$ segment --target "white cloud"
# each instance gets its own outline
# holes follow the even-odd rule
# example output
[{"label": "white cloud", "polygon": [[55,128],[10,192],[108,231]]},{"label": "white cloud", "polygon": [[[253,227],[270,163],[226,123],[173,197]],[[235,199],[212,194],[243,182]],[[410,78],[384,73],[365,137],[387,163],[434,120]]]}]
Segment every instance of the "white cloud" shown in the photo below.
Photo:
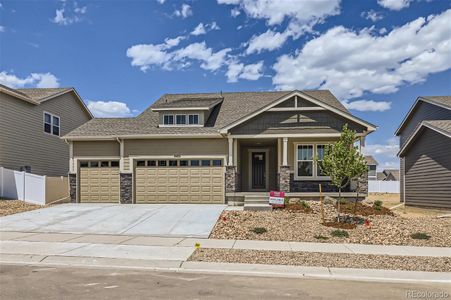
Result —
[{"label": "white cloud", "polygon": [[380,112],[385,111],[391,109],[391,102],[385,101],[362,100],[358,100],[350,102],[346,100],[342,102],[345,107],[349,109],[360,111],[378,111]]},{"label": "white cloud", "polygon": [[225,64],[226,58],[227,53],[231,51],[231,48],[226,48],[221,50],[217,52],[213,52],[212,48],[207,48],[205,41],[200,43],[195,43],[191,44],[184,48],[178,50],[174,52],[173,61],[178,62],[185,63],[187,59],[197,60],[201,62],[200,67],[206,70],[214,71],[218,69]]},{"label": "white cloud", "polygon": [[8,73],[3,70],[0,74],[0,84],[2,84],[12,88],[34,87],[43,88],[52,88],[59,87],[58,78],[54,75],[50,73],[32,73],[28,76],[24,78],[20,78],[13,74]]},{"label": "white cloud", "polygon": [[61,8],[55,10],[55,16],[51,21],[56,24],[66,26],[64,25],[69,25],[75,23],[81,22],[82,20],[82,15],[84,15],[87,11],[87,6],[79,7],[77,3],[78,2],[73,2],[73,7],[71,8],[66,7],[68,6],[66,2],[62,0],[62,4]]},{"label": "white cloud", "polygon": [[378,4],[383,7],[391,10],[395,10],[398,11],[404,8],[410,7],[409,6],[412,1],[413,0],[377,0]]},{"label": "white cloud", "polygon": [[361,13],[361,16],[374,22],[375,22],[379,20],[383,19],[383,15],[379,12],[377,12],[373,10],[368,10],[370,11],[365,11]]},{"label": "white cloud", "polygon": [[240,12],[239,8],[234,8],[232,9],[231,10],[231,16],[235,18],[236,17],[242,13]]},{"label": "white cloud", "polygon": [[182,4],[181,8],[179,10],[175,10],[174,13],[174,15],[178,17],[187,18],[187,17],[192,15],[193,14],[192,11],[191,6],[187,4]]},{"label": "white cloud", "polygon": [[221,29],[217,23],[216,22],[212,22],[210,25],[210,29],[213,30],[219,30]]},{"label": "white cloud", "polygon": [[451,69],[451,28],[449,24],[451,9],[437,15],[417,19],[391,31],[382,36],[375,34],[373,28],[366,28],[358,32],[339,26],[333,28],[307,43],[293,55],[281,55],[273,67],[276,73],[272,80],[277,89],[305,89],[326,88],[330,89],[339,97],[347,99],[361,96],[364,92],[381,93],[389,93],[396,92],[403,84],[415,84],[425,81],[428,75]]},{"label": "white cloud", "polygon": [[234,62],[229,63],[228,70],[226,73],[226,77],[228,78],[227,82],[236,82],[240,79],[253,80],[257,80],[263,76],[263,60],[255,64],[251,64],[245,65],[242,63]]},{"label": "white cloud", "polygon": [[388,168],[399,168],[399,160],[396,156],[399,150],[398,139],[394,137],[388,140],[383,144],[371,144],[367,143],[364,149],[365,155],[370,155],[374,156],[379,163],[378,169],[382,170]]},{"label": "white cloud", "polygon": [[251,54],[255,52],[259,53],[263,50],[271,51],[280,48],[285,42],[289,36],[289,33],[286,32],[282,33],[273,31],[269,29],[264,33],[259,35],[255,35],[249,40],[248,46],[246,50],[246,54]]},{"label": "white cloud", "polygon": [[158,3],[163,4],[164,4],[166,0],[157,0]]},{"label": "white cloud", "polygon": [[[340,11],[340,0],[334,0],[320,1],[314,0],[280,1],[258,0],[241,0],[235,1],[225,0],[218,0],[218,4],[230,4],[239,5],[239,8],[234,8],[231,13],[234,17],[242,10],[251,18],[266,20],[267,26],[273,26],[282,24],[285,19],[289,20],[286,29],[282,32],[276,32],[272,29],[260,35],[254,35],[248,43],[251,47],[247,53],[258,52],[265,50],[273,50],[281,47],[288,37],[292,37],[293,39],[297,39],[303,34],[307,32],[312,32],[315,25],[324,21],[328,16],[337,15]],[[263,44],[268,40],[268,48]]]},{"label": "white cloud", "polygon": [[204,25],[203,23],[199,23],[191,33],[191,35],[195,35],[196,36],[204,34],[206,34],[206,30]]},{"label": "white cloud", "polygon": [[115,101],[88,101],[87,108],[92,112],[95,117],[105,118],[106,117],[130,117],[134,115],[126,103]]}]

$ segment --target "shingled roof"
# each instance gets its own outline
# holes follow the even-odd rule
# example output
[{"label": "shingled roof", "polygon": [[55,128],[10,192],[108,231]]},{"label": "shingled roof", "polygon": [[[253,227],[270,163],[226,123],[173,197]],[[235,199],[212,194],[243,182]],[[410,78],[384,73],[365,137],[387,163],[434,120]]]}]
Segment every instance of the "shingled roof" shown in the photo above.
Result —
[{"label": "shingled roof", "polygon": [[72,90],[72,88],[26,88],[22,89],[17,89],[15,90],[25,95],[31,99],[39,103],[40,102],[48,98]]},{"label": "shingled roof", "polygon": [[[219,135],[218,130],[266,106],[287,95],[293,93],[293,91],[275,91],[271,92],[236,92],[214,93],[176,94],[165,94],[152,105],[138,116],[133,118],[113,119],[93,119],[66,135],[65,138],[76,137],[119,136],[148,135],[183,135],[187,134],[194,135],[200,135],[211,134]],[[213,103],[215,101],[219,102],[213,109],[207,122],[203,127],[159,127],[159,113],[152,110],[153,108],[170,107],[184,107],[180,104],[188,104],[191,106],[200,106]],[[312,91],[300,91],[311,97],[346,114],[350,114],[337,98],[329,90],[314,90]],[[217,100],[222,98],[222,102]]]},{"label": "shingled roof", "polygon": [[447,106],[451,108],[451,96],[423,96],[419,97],[433,102],[440,104]]}]

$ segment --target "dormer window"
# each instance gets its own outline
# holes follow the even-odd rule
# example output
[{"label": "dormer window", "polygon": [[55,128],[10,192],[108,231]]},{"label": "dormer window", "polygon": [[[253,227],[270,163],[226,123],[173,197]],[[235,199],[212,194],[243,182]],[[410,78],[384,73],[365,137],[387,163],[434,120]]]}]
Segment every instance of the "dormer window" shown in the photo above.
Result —
[{"label": "dormer window", "polygon": [[199,125],[200,123],[200,118],[199,114],[194,114],[190,113],[192,114],[164,114],[163,117],[163,125],[168,126],[186,126]]},{"label": "dormer window", "polygon": [[197,114],[190,114],[189,117],[189,124],[192,125],[198,125],[199,123],[199,115]]},{"label": "dormer window", "polygon": [[174,123],[174,116],[172,115],[164,115],[164,125],[173,125]]}]

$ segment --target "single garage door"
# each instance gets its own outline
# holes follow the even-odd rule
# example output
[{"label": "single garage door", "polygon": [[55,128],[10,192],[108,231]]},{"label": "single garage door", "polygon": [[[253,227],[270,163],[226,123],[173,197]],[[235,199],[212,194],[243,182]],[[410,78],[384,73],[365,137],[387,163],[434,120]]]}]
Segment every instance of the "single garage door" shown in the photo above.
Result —
[{"label": "single garage door", "polygon": [[120,181],[119,172],[119,161],[88,161],[80,163],[80,202],[92,202],[115,203],[119,202]]},{"label": "single garage door", "polygon": [[208,159],[200,160],[140,160],[136,162],[135,175],[135,195],[136,203],[224,203],[224,170],[222,164],[222,160]]}]

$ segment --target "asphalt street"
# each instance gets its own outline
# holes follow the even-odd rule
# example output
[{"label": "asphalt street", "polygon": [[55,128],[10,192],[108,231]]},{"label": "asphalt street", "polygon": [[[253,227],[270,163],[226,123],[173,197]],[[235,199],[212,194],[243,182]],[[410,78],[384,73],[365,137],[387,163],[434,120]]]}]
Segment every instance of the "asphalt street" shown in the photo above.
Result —
[{"label": "asphalt street", "polygon": [[0,265],[0,299],[149,299],[305,299],[414,299],[413,295],[445,295],[445,299],[450,297],[451,289],[447,284],[384,283],[308,279],[256,277],[248,276],[197,274],[104,268],[48,267],[41,267],[18,265]]}]

